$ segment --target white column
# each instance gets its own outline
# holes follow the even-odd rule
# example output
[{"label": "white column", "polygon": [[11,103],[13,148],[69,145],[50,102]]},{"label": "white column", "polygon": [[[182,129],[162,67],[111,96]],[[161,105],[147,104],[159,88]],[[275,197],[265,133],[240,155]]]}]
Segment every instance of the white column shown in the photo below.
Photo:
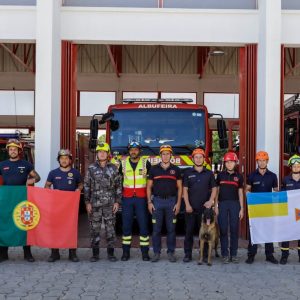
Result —
[{"label": "white column", "polygon": [[280,141],[280,94],[281,38],[281,0],[259,0],[259,33],[258,56],[258,75],[257,98],[257,150],[263,150],[268,152],[270,156],[269,169],[279,175]]},{"label": "white column", "polygon": [[48,172],[52,169],[57,166],[56,158],[60,145],[60,123],[61,101],[61,50],[60,27],[60,12],[61,0],[37,0],[36,11],[36,82],[35,115],[35,168],[41,176],[41,182],[37,185],[43,186],[47,178]]}]

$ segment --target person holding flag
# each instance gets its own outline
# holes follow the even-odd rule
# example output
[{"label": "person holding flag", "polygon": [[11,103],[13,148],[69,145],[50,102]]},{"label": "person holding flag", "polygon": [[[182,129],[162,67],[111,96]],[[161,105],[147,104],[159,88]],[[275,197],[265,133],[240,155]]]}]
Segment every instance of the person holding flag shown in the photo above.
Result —
[{"label": "person holding flag", "polygon": [[[57,168],[49,172],[47,180],[44,187],[49,189],[52,187],[57,190],[68,191],[80,191],[83,189],[83,185],[81,177],[79,171],[72,167],[72,161],[73,157],[69,149],[61,149],[58,153],[57,160],[59,164],[59,168]],[[60,259],[59,249],[51,249],[51,254],[49,258],[48,257],[48,262],[54,262]],[[76,253],[76,249],[69,249],[69,260],[73,262],[78,262],[79,260]]]},{"label": "person holding flag", "polygon": [[[270,171],[267,167],[269,159],[268,153],[264,151],[259,151],[256,155],[256,160],[258,168],[253,172],[249,174],[247,179],[246,186],[245,190],[246,194],[250,192],[252,193],[277,192],[278,192],[278,180],[276,174]],[[266,261],[274,264],[278,264],[277,259],[273,256],[274,251],[274,247],[273,243],[265,243],[265,249]],[[250,233],[249,235],[248,253],[248,257],[245,262],[248,264],[253,264],[255,256],[257,252],[257,244],[252,244]]]},{"label": "person holding flag", "polygon": [[[291,169],[291,174],[283,178],[281,191],[294,190],[300,189],[300,156],[298,155],[292,155],[288,161],[288,165]],[[289,254],[289,241],[285,241],[281,243],[281,255],[280,264],[281,264],[285,265],[287,262]],[[299,263],[300,261],[300,240],[298,240],[298,249]]]},{"label": "person holding flag", "polygon": [[84,195],[86,207],[89,217],[92,253],[91,262],[95,262],[99,260],[100,233],[102,221],[104,221],[107,241],[107,252],[109,261],[115,262],[117,259],[114,254],[114,249],[116,237],[115,228],[115,215],[117,212],[121,203],[122,195],[122,179],[117,167],[109,161],[110,151],[110,146],[106,143],[99,143],[96,148],[97,158],[96,156],[96,161],[89,166],[84,181]]},{"label": "person holding flag", "polygon": [[[22,159],[21,160],[21,156],[23,149],[22,145],[20,141],[16,139],[9,139],[6,145],[6,149],[8,152],[9,159],[4,161],[0,162],[0,174],[3,178],[3,184],[10,186],[31,186],[40,181],[40,177],[38,173],[34,169],[33,165],[29,162]],[[24,254],[24,259],[29,262],[34,262],[35,260],[32,255],[30,246],[26,245],[28,246],[23,246]],[[0,246],[0,263],[8,259],[8,246]]]}]

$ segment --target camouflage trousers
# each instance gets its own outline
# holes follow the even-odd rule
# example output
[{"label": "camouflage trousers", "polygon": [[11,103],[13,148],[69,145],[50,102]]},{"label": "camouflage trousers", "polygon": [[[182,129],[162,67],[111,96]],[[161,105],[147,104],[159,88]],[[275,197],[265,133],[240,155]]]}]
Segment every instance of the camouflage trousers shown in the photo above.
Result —
[{"label": "camouflage trousers", "polygon": [[116,218],[112,211],[112,206],[106,206],[102,207],[93,207],[92,213],[89,216],[90,231],[91,241],[91,247],[94,248],[98,248],[100,243],[100,237],[102,221],[104,223],[106,236],[107,246],[107,248],[114,248],[116,239],[115,224],[115,220]]}]

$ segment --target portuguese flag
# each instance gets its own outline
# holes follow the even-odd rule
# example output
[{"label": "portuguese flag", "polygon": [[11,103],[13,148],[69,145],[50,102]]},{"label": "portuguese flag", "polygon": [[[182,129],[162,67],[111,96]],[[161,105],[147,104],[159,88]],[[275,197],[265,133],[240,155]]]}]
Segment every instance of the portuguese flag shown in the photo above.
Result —
[{"label": "portuguese flag", "polygon": [[71,192],[26,186],[0,186],[0,246],[16,246],[31,245],[49,248],[77,248],[78,207],[79,209],[80,192]]}]

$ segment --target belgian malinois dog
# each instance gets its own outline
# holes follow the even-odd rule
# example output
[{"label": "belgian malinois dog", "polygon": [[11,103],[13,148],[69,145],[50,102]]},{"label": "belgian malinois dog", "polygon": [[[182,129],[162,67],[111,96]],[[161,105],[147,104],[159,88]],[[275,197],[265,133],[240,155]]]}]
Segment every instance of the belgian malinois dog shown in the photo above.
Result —
[{"label": "belgian malinois dog", "polygon": [[213,209],[211,208],[205,208],[204,213],[203,211],[201,226],[199,233],[200,249],[200,254],[198,263],[200,266],[203,262],[203,256],[204,246],[206,242],[208,245],[208,256],[207,265],[210,266],[212,265],[211,261],[212,251],[214,246],[215,252],[215,257],[219,257],[217,250],[218,243],[219,239],[219,229],[215,221],[215,214]]}]

